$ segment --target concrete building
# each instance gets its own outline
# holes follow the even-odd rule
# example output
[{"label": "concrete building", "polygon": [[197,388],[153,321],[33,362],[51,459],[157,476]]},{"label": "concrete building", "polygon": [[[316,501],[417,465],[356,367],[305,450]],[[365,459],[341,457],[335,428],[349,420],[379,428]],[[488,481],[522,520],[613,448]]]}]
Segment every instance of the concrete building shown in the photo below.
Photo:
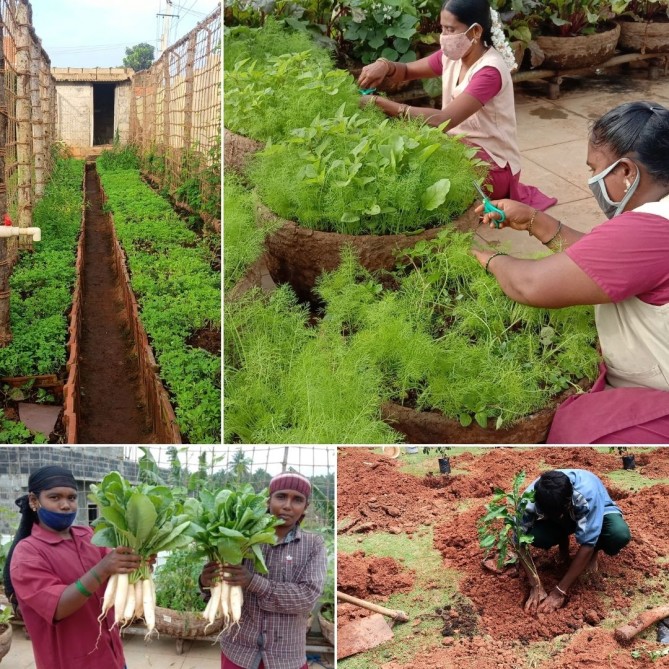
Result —
[{"label": "concrete building", "polygon": [[126,143],[129,139],[131,78],[135,71],[129,68],[51,68],[56,84],[57,101],[56,136],[70,148],[75,156],[84,156],[101,153],[102,147],[110,146],[117,135],[121,143]]},{"label": "concrete building", "polygon": [[118,471],[132,483],[138,483],[138,463],[124,458],[124,447],[96,447],[62,446],[54,447],[14,446],[0,448],[0,534],[13,534],[19,520],[19,512],[13,501],[27,492],[28,477],[31,471],[46,465],[59,465],[71,470],[78,484],[78,497],[79,507],[76,523],[86,525],[97,517],[97,507],[88,501],[87,495],[90,491],[90,484],[98,482],[111,471]]}]

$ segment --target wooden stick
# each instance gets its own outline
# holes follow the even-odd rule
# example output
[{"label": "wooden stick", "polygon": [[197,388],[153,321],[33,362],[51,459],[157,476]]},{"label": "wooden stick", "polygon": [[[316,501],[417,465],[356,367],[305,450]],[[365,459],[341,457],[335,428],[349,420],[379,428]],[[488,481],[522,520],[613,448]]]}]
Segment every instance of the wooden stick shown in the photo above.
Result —
[{"label": "wooden stick", "polygon": [[614,634],[615,638],[620,642],[627,642],[654,623],[669,616],[669,605],[663,605],[643,612],[630,622],[617,628]]},{"label": "wooden stick", "polygon": [[400,610],[393,610],[346,594],[339,591],[337,591],[337,599],[346,602],[356,605],[392,618],[399,622],[407,622],[409,619],[408,615],[404,612]]}]

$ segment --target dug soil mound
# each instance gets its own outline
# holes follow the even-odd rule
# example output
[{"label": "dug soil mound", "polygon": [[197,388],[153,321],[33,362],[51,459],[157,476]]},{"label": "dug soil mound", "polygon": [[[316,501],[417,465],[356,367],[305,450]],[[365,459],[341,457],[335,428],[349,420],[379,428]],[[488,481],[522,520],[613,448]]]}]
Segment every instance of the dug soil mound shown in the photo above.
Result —
[{"label": "dug soil mound", "polygon": [[[669,597],[669,584],[658,584],[669,549],[669,516],[666,512],[669,485],[660,483],[632,490],[640,473],[649,482],[669,476],[669,448],[636,454],[637,470],[630,474],[629,485],[611,482],[607,475],[622,470],[620,454],[586,448],[549,448],[515,449],[499,447],[480,453],[463,452],[451,458],[452,468],[464,474],[413,476],[399,470],[405,458],[390,460],[365,449],[348,449],[339,461],[338,478],[340,517],[344,519],[343,532],[413,532],[421,525],[431,525],[434,530],[434,546],[442,554],[445,568],[457,570],[461,575],[456,596],[471,604],[473,635],[464,634],[455,626],[446,624],[440,636],[426,637],[419,653],[409,663],[394,660],[391,646],[380,669],[434,669],[453,666],[462,669],[526,669],[530,666],[545,669],[618,669],[669,665],[666,657],[653,663],[645,650],[658,647],[638,638],[625,648],[613,639],[613,628],[651,598],[665,600]],[[522,608],[530,590],[527,579],[513,566],[496,575],[482,566],[484,554],[478,543],[477,523],[496,488],[510,489],[514,476],[523,469],[526,473],[525,487],[543,471],[560,468],[582,468],[595,472],[604,482],[631,529],[632,540],[616,557],[599,553],[599,571],[582,575],[571,588],[565,606],[552,614],[527,615]],[[550,590],[563,577],[568,565],[560,561],[557,548],[546,551],[531,549],[545,589]],[[550,641],[560,636],[563,649],[555,657],[528,664],[528,649],[536,642]],[[579,547],[571,537],[570,552],[572,559]],[[364,564],[355,567],[366,577]],[[638,649],[638,659],[629,653]],[[352,579],[353,570],[344,576]]]},{"label": "dug soil mound", "polygon": [[364,599],[370,599],[370,595],[385,596],[395,593],[407,592],[411,590],[415,581],[415,572],[411,570],[405,570],[401,564],[391,557],[366,557],[364,551],[357,551],[352,554],[338,554],[338,589],[350,595]]}]

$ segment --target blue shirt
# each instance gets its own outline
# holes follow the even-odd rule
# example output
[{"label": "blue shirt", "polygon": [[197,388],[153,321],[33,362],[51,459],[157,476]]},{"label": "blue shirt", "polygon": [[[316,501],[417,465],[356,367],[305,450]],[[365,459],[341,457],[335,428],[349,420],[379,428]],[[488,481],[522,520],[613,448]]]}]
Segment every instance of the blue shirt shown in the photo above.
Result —
[{"label": "blue shirt", "polygon": [[[558,469],[563,473],[568,476],[573,485],[572,504],[570,516],[576,524],[574,535],[578,544],[583,545],[594,546],[597,542],[602,530],[604,515],[611,513],[623,514],[611,499],[605,487],[600,479],[590,471],[578,469]],[[544,518],[542,511],[534,502],[529,502],[525,510],[522,521],[523,531],[528,532],[535,522]],[[526,490],[533,490],[538,478]]]}]

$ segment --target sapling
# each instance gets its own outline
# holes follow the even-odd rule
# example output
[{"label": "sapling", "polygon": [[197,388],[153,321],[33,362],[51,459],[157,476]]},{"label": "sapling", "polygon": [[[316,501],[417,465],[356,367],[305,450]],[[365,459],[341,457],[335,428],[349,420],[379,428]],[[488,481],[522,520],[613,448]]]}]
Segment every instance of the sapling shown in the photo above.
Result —
[{"label": "sapling", "polygon": [[499,488],[495,489],[492,501],[485,506],[485,515],[480,518],[478,524],[479,543],[485,552],[484,559],[494,550],[497,554],[497,567],[501,569],[507,565],[514,564],[520,561],[530,580],[533,588],[541,585],[539,576],[529,550],[533,537],[523,529],[523,515],[528,504],[534,500],[534,490],[519,493],[525,478],[525,471],[520,471],[514,478],[511,492],[506,492]]}]

